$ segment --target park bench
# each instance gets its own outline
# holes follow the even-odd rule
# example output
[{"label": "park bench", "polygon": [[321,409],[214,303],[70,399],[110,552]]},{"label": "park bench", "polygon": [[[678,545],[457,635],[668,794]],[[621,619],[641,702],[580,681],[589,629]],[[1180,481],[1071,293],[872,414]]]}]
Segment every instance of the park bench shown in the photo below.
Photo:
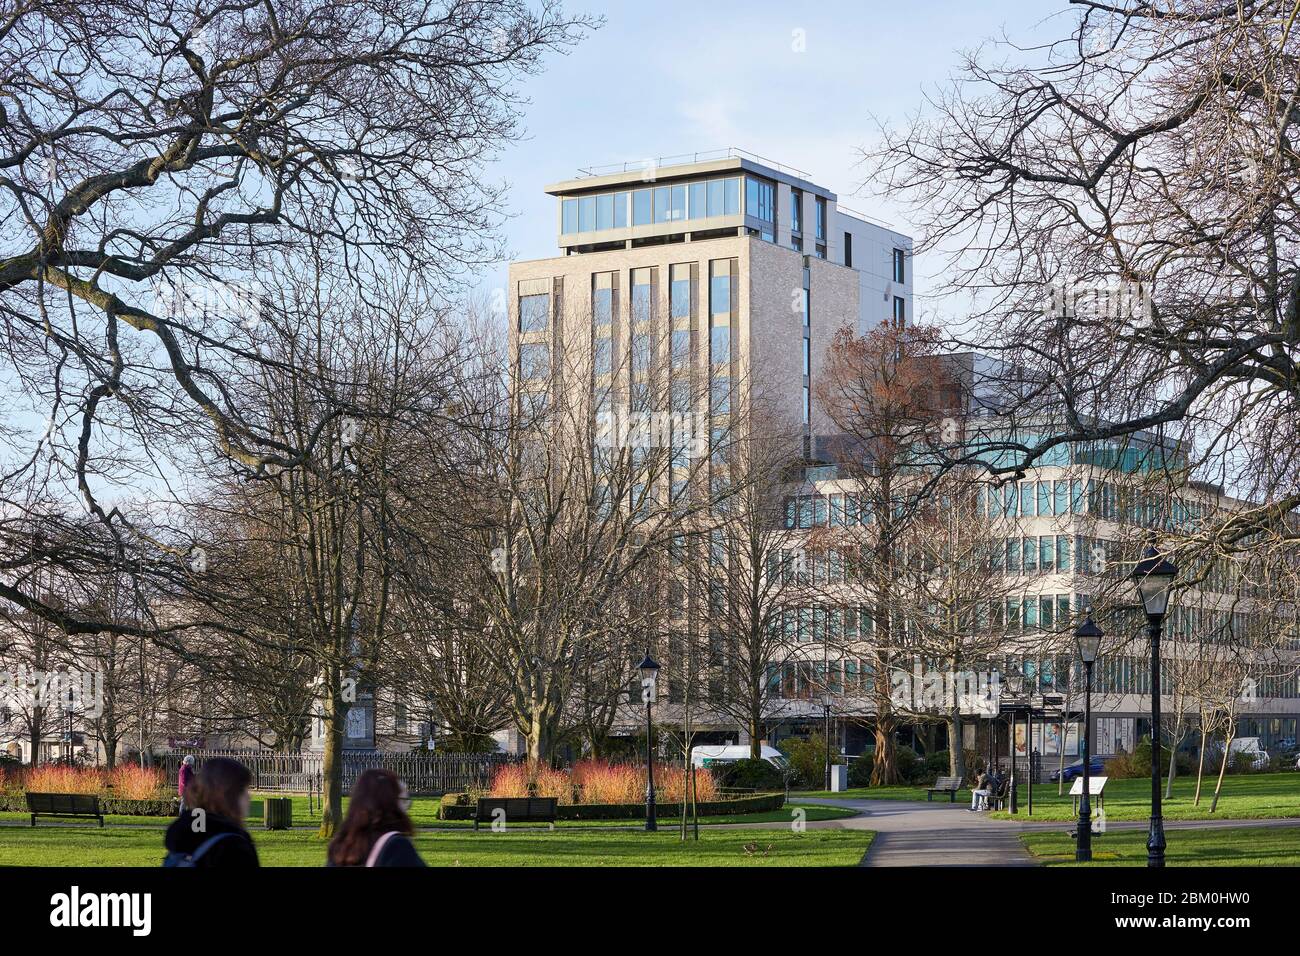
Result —
[{"label": "park bench", "polygon": [[991,789],[987,801],[990,810],[999,810],[1004,808],[1009,798],[1009,791],[1010,781],[1009,776],[1003,776],[996,790]]},{"label": "park bench", "polygon": [[963,778],[959,776],[950,776],[952,777],[941,776],[937,780],[934,786],[927,789],[927,801],[932,800],[933,793],[947,793],[950,798],[950,802],[955,802],[955,798],[956,794],[961,787]]},{"label": "park bench", "polygon": [[38,816],[49,816],[75,818],[97,819],[100,826],[104,826],[103,814],[100,809],[98,795],[89,794],[34,793],[30,792],[26,794],[27,807],[31,817],[31,826],[35,827]]},{"label": "park bench", "polygon": [[478,799],[474,819],[474,829],[478,831],[480,822],[493,823],[500,811],[505,822],[547,822],[553,830],[557,814],[558,799],[554,797],[488,797]]}]

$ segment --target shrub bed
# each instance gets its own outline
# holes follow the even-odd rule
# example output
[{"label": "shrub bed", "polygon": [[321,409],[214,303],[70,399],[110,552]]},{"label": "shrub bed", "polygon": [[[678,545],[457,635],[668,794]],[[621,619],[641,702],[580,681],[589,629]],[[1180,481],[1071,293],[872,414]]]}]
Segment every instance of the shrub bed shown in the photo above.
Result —
[{"label": "shrub bed", "polygon": [[[725,800],[701,801],[697,804],[700,817],[746,814],[775,811],[784,807],[784,793],[768,793]],[[565,820],[641,819],[645,813],[644,803],[628,803],[606,804],[593,803],[589,804],[561,804],[557,806],[557,819]],[[439,820],[473,820],[477,800],[466,793],[444,794],[439,807]],[[682,810],[681,803],[666,802],[656,804],[656,817],[680,817]]]}]

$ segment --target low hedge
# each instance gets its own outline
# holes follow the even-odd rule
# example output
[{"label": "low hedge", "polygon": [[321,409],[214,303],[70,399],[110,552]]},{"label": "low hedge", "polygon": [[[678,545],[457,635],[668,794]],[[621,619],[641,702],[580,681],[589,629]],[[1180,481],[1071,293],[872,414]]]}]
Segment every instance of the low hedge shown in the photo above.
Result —
[{"label": "low hedge", "polygon": [[[740,798],[698,803],[698,812],[701,817],[768,812],[779,810],[784,806],[785,798],[783,793],[765,793]],[[562,804],[557,807],[557,819],[565,820],[644,819],[645,807],[643,803],[625,804]],[[445,794],[440,803],[438,817],[443,820],[473,820],[477,802],[462,793]],[[680,817],[682,809],[681,803],[656,803],[656,817]]]},{"label": "low hedge", "polygon": [[[177,798],[159,798],[147,800],[120,799],[101,795],[99,800],[100,812],[106,815],[151,816],[176,816],[180,810]],[[0,812],[14,812],[25,813],[29,812],[24,794],[0,793]]]}]

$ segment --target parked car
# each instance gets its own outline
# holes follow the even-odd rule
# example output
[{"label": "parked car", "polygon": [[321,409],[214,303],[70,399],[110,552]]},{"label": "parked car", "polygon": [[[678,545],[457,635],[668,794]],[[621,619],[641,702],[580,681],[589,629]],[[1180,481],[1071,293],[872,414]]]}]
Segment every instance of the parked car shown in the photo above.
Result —
[{"label": "parked car", "polygon": [[[1082,775],[1083,769],[1083,761],[1081,759],[1065,767],[1052,772],[1050,778],[1053,782],[1062,779],[1068,782]],[[1089,763],[1089,774],[1095,776],[1101,775],[1104,769],[1104,762],[1100,756],[1093,756]]]},{"label": "parked car", "polygon": [[[710,767],[725,763],[730,763],[751,758],[751,749],[749,745],[701,745],[693,748],[691,752],[693,767]],[[760,758],[785,772],[789,766],[787,759],[780,751],[772,747],[764,745],[760,749]]]}]

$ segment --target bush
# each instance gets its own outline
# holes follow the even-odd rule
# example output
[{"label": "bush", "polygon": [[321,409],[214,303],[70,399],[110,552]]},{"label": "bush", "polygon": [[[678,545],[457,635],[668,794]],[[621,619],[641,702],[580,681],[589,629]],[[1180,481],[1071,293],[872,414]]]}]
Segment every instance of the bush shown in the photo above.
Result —
[{"label": "bush", "polygon": [[824,786],[827,752],[824,738],[816,737],[807,739],[792,737],[781,741],[779,748],[786,757],[790,766],[792,787],[820,789]]},{"label": "bush", "polygon": [[746,758],[712,768],[718,779],[718,785],[725,788],[763,790],[784,790],[785,778],[783,772],[766,760]]},{"label": "bush", "polygon": [[[697,803],[700,817],[777,811],[784,806],[784,793],[777,792]],[[636,819],[644,817],[644,802],[627,804],[580,804],[558,805],[557,816],[560,820]],[[466,794],[448,794],[443,797],[439,810],[439,818],[445,820],[469,820],[474,818],[475,805]],[[679,803],[659,802],[656,806],[656,817],[660,820],[669,820],[681,816],[682,808]]]},{"label": "bush", "polygon": [[900,781],[904,783],[913,784],[928,782],[926,769],[920,757],[910,747],[898,746],[895,749],[895,759]]},{"label": "bush", "polygon": [[874,750],[866,750],[849,764],[848,779],[849,786],[855,788],[862,788],[869,787],[874,763]]},{"label": "bush", "polygon": [[949,775],[950,767],[950,750],[940,750],[927,755],[923,762],[926,778]]}]

